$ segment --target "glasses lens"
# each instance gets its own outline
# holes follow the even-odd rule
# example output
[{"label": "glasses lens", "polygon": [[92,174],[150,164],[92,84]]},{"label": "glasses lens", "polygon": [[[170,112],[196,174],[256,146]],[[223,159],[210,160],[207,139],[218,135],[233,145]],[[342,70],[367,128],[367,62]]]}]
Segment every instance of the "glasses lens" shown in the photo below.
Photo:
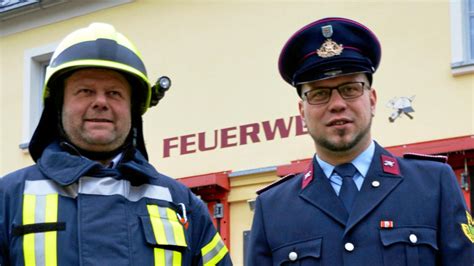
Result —
[{"label": "glasses lens", "polygon": [[327,88],[319,88],[321,89],[317,89],[309,91],[305,93],[308,103],[313,104],[326,103],[329,98],[331,93],[331,89]]},{"label": "glasses lens", "polygon": [[363,85],[365,85],[361,82],[357,82],[355,83],[350,83],[339,86],[338,89],[339,92],[343,98],[348,99],[355,98],[361,96],[363,93],[363,89],[364,89]]}]

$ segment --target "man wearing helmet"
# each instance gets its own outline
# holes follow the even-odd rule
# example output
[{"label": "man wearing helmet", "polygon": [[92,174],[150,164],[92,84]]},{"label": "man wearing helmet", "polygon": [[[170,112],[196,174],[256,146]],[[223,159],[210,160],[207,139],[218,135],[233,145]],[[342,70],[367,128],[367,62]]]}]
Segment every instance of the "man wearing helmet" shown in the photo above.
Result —
[{"label": "man wearing helmet", "polygon": [[64,39],[54,53],[45,78],[44,108],[40,122],[29,145],[30,153],[36,164],[9,174],[0,179],[0,265],[174,265],[232,265],[228,251],[213,225],[205,205],[188,188],[172,179],[157,172],[148,162],[143,137],[141,115],[163,97],[163,85],[150,86],[144,65],[137,50],[129,40],[108,24],[94,23],[87,27],[73,32]]}]

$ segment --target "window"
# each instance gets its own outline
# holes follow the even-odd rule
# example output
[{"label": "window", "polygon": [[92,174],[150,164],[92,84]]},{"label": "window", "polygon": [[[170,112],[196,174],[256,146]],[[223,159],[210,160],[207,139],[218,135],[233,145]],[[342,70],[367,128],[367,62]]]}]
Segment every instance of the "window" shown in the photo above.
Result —
[{"label": "window", "polygon": [[34,4],[40,2],[37,0],[0,0],[0,13],[6,12],[9,11],[16,9],[23,8],[28,5]]},{"label": "window", "polygon": [[474,73],[474,0],[451,0],[451,49],[452,59],[451,66],[453,75],[460,75],[470,73]]},{"label": "window", "polygon": [[468,41],[470,49],[469,57],[469,61],[472,62],[474,62],[474,0],[468,0],[468,5],[466,17],[468,18],[469,24],[468,23],[469,32]]},{"label": "window", "polygon": [[23,129],[22,142],[19,148],[27,150],[29,142],[39,121],[43,107],[43,86],[46,69],[54,51],[56,44],[52,44],[44,47],[40,47],[32,49],[26,51],[24,57],[24,64],[25,68],[24,72],[23,93]]}]

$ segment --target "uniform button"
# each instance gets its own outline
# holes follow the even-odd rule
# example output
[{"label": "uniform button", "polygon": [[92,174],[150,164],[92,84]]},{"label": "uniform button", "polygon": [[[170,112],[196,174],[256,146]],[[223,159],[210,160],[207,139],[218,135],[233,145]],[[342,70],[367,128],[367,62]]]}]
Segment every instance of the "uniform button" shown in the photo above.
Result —
[{"label": "uniform button", "polygon": [[288,256],[291,262],[292,261],[296,261],[298,257],[298,254],[296,252],[292,251],[293,252],[290,252]]},{"label": "uniform button", "polygon": [[380,182],[376,180],[377,181],[373,181],[372,183],[372,187],[377,188],[380,186]]},{"label": "uniform button", "polygon": [[410,234],[409,239],[409,241],[413,244],[417,243],[418,240],[416,235],[414,234]]},{"label": "uniform button", "polygon": [[344,247],[346,251],[352,252],[354,249],[355,248],[353,244],[349,242],[345,244]]}]

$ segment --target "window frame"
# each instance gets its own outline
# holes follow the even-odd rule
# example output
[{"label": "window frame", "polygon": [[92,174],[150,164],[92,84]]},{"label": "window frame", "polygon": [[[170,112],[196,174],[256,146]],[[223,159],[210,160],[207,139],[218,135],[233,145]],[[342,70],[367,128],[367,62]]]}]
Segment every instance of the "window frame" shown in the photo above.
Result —
[{"label": "window frame", "polygon": [[451,0],[450,3],[451,35],[451,71],[454,77],[455,76],[474,73],[474,55],[471,55],[471,50],[470,46],[474,44],[474,39],[471,39],[470,32],[470,24],[469,3],[474,0]]},{"label": "window frame", "polygon": [[59,43],[55,43],[26,50],[24,54],[24,65],[23,96],[22,139],[19,148],[26,151],[32,136],[41,116],[43,108],[43,86],[46,68],[47,67],[55,49]]}]

